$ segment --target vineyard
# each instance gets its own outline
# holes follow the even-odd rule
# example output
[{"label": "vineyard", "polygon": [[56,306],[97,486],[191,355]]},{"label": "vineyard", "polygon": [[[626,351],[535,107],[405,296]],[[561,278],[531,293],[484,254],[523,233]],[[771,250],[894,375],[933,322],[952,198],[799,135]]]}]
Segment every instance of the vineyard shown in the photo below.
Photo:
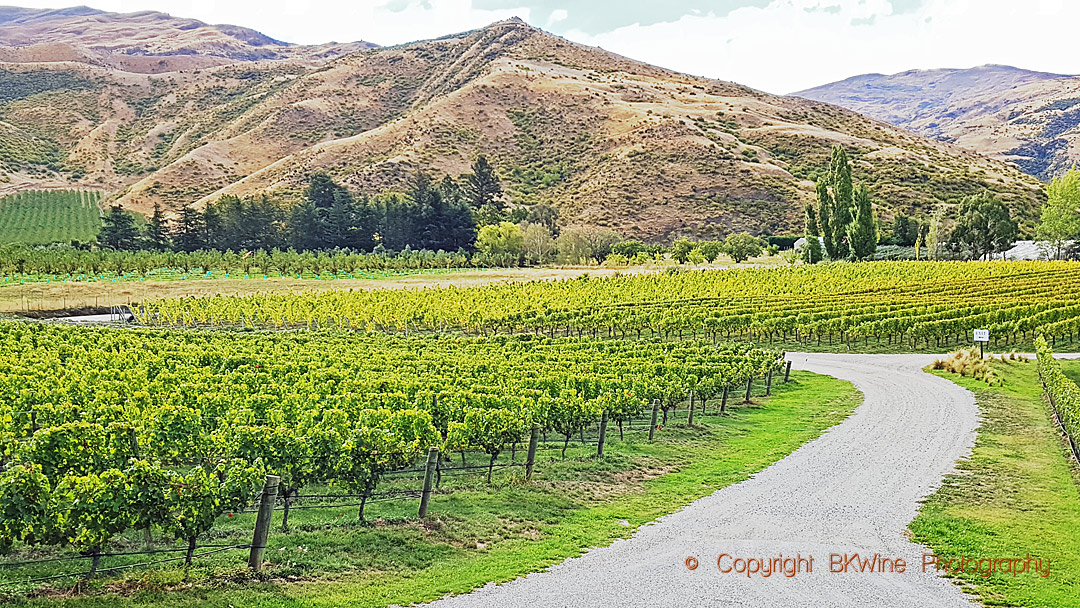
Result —
[{"label": "vineyard", "polygon": [[94,241],[101,227],[100,209],[98,205],[100,193],[89,191],[38,191],[23,192],[0,198],[0,243],[50,244],[60,242],[65,243],[73,241],[86,242]]},{"label": "vineyard", "polygon": [[355,501],[362,521],[366,502],[416,490],[401,486],[393,476],[418,464],[431,448],[439,448],[438,475],[452,475],[474,469],[490,484],[495,468],[524,464],[523,451],[535,432],[563,459],[570,444],[612,424],[612,435],[662,428],[677,408],[690,424],[708,408],[722,412],[733,389],[749,398],[753,378],[770,378],[783,359],[779,351],[687,341],[676,344],[521,336],[490,339],[375,336],[322,332],[250,334],[80,328],[3,321],[0,332],[4,365],[0,367],[0,463],[0,550],[26,555],[66,546],[93,558],[94,570],[114,539],[130,531],[149,530],[184,543],[190,564],[199,538],[207,537],[221,520],[252,507],[265,474],[280,476],[287,527],[289,502],[330,490]]},{"label": "vineyard", "polygon": [[248,295],[156,300],[144,303],[138,312],[142,324],[168,326],[219,326],[281,328],[340,328],[405,335],[456,332],[480,334],[657,338],[688,337],[785,344],[867,346],[885,344],[901,348],[938,348],[970,342],[972,328],[989,328],[996,346],[1027,344],[1040,332],[1053,342],[1080,340],[1080,267],[1067,262],[877,262],[722,271],[698,271],[487,286],[479,288]]},{"label": "vineyard", "polygon": [[24,247],[0,248],[0,274],[10,276],[50,276],[54,279],[92,280],[106,274],[128,278],[168,278],[239,275],[266,278],[272,276],[280,277],[349,278],[387,272],[413,272],[426,269],[448,270],[490,266],[473,264],[474,260],[464,253],[418,251],[391,253],[363,253],[347,251],[300,252],[288,250],[242,252],[203,250],[190,252],[122,251],[100,249],[90,250],[67,248],[39,249]]},{"label": "vineyard", "polygon": [[1077,444],[1080,440],[1080,389],[1075,382],[1066,376],[1045,339],[1040,337],[1036,342],[1036,346],[1039,366],[1039,374],[1043,389],[1054,411],[1056,417],[1069,443],[1075,457],[1080,461],[1080,449]]}]

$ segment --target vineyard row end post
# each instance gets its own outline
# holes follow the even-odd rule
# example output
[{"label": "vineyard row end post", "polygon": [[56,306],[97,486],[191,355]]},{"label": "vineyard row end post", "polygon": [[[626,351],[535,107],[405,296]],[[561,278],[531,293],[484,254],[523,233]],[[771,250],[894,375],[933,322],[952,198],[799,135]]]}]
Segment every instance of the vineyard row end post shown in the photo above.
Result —
[{"label": "vineyard row end post", "polygon": [[269,533],[280,481],[280,476],[266,475],[264,485],[260,500],[253,538],[249,555],[248,564],[251,569],[257,571],[261,570]]},{"label": "vineyard row end post", "polygon": [[531,480],[533,473],[540,432],[540,425],[535,423],[532,425],[526,464],[526,480]]},{"label": "vineyard row end post", "polygon": [[602,413],[600,422],[598,443],[597,448],[597,457],[603,457],[603,453],[605,442],[608,423],[608,412],[606,408]]},{"label": "vineyard row end post", "polygon": [[419,518],[423,519],[427,516],[428,512],[430,498],[434,482],[436,465],[439,459],[439,447],[430,447],[427,458],[424,482],[418,514]]},{"label": "vineyard row end post", "polygon": [[657,424],[658,413],[659,407],[659,400],[654,400],[653,403],[651,418],[651,422],[649,432],[649,440],[652,441],[653,440]]},{"label": "vineyard row end post", "polygon": [[751,401],[752,394],[753,376],[750,376],[747,381],[746,392],[745,391],[744,403],[750,403]]},{"label": "vineyard row end post", "polygon": [[790,360],[786,362],[785,370],[784,383],[788,383],[790,379],[790,374],[792,366],[792,362]]},{"label": "vineyard row end post", "polygon": [[773,375],[773,371],[774,370],[770,369],[767,374],[766,381],[766,396],[771,396],[771,390]]}]

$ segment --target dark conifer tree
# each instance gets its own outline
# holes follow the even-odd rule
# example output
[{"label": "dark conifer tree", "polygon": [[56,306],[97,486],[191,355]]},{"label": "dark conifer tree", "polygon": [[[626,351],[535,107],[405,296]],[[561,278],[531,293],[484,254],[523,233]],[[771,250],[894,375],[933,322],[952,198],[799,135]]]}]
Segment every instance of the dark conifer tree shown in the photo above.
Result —
[{"label": "dark conifer tree", "polygon": [[472,166],[472,173],[467,176],[465,191],[467,197],[472,208],[477,211],[492,210],[500,212],[504,209],[501,200],[502,191],[500,183],[492,167],[484,155],[480,155]]},{"label": "dark conifer tree", "polygon": [[145,240],[148,247],[158,251],[164,251],[170,248],[170,229],[168,220],[165,218],[163,210],[159,202],[155,202],[152,214],[148,221]]},{"label": "dark conifer tree", "polygon": [[817,220],[817,213],[811,203],[807,203],[805,210],[805,237],[807,241],[804,261],[809,264],[815,264],[819,262],[823,259],[822,247],[819,238],[819,230]]},{"label": "dark conifer tree", "polygon": [[199,210],[189,205],[181,210],[179,219],[175,228],[174,239],[174,245],[177,250],[187,252],[195,251],[206,247],[206,228],[203,215]]},{"label": "dark conifer tree", "polygon": [[138,231],[135,225],[134,216],[124,210],[120,205],[111,205],[109,211],[104,215],[102,228],[98,236],[99,245],[106,248],[121,250],[132,250],[138,248]]}]

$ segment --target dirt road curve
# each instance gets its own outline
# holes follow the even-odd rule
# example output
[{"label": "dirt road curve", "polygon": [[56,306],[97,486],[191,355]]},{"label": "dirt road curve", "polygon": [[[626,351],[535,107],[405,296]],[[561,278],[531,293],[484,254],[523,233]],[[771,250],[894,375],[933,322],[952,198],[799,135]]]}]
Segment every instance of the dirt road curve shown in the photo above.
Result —
[{"label": "dirt road curve", "polygon": [[[905,539],[906,527],[916,514],[919,499],[931,493],[958,459],[966,455],[974,442],[978,418],[972,394],[954,384],[921,371],[934,357],[926,355],[864,355],[788,354],[795,367],[852,381],[865,395],[865,401],[851,417],[751,479],[722,490],[639,530],[633,537],[503,585],[489,585],[473,593],[435,601],[436,608],[498,607],[502,608],[618,606],[622,608],[729,606],[764,607],[957,607],[972,606],[955,585],[921,568],[923,549]],[[719,571],[736,565],[734,558],[773,558],[813,555],[813,572],[787,577],[778,572],[769,577]],[[905,573],[829,572],[832,553],[906,560]],[[700,565],[692,572],[685,563],[688,556],[696,557]]]}]

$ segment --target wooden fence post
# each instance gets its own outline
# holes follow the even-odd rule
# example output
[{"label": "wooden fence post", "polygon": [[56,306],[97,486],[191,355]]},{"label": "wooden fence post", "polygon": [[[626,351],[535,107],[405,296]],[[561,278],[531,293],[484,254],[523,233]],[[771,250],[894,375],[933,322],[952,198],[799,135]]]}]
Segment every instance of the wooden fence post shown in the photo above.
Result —
[{"label": "wooden fence post", "polygon": [[722,415],[726,412],[726,408],[728,401],[730,390],[730,386],[724,386],[722,397],[722,401],[720,409],[720,414]]},{"label": "wooden fence post", "polygon": [[790,374],[792,366],[792,362],[790,360],[786,362],[785,374],[784,379],[784,383],[788,383],[790,378]]},{"label": "wooden fence post", "polygon": [[771,396],[771,388],[773,376],[773,371],[774,370],[770,369],[767,374],[766,381],[766,396]]},{"label": "wooden fence post", "polygon": [[419,518],[423,519],[427,516],[431,492],[435,475],[436,464],[439,459],[439,449],[436,447],[431,447],[428,452],[424,482],[418,514]]},{"label": "wooden fence post", "polygon": [[608,412],[605,408],[602,413],[599,430],[599,436],[597,450],[597,457],[603,457],[603,452],[606,438],[606,434],[608,423]]},{"label": "wooden fence post", "polygon": [[689,406],[688,423],[687,427],[692,427],[693,425],[694,408],[695,404],[694,397],[694,393],[692,390],[690,393]]},{"label": "wooden fence post", "polygon": [[262,570],[263,558],[269,533],[280,480],[279,476],[267,475],[265,479],[264,487],[261,495],[260,502],[248,563],[249,567],[256,571]]},{"label": "wooden fence post", "polygon": [[659,400],[654,400],[653,405],[651,417],[651,423],[649,431],[649,441],[653,440],[657,424],[657,420],[659,407]]},{"label": "wooden fence post", "polygon": [[752,376],[748,378],[745,395],[744,403],[751,403],[752,390],[753,378]]},{"label": "wooden fence post", "polygon": [[535,423],[532,426],[526,464],[526,480],[531,480],[533,472],[540,431],[540,425]]}]

